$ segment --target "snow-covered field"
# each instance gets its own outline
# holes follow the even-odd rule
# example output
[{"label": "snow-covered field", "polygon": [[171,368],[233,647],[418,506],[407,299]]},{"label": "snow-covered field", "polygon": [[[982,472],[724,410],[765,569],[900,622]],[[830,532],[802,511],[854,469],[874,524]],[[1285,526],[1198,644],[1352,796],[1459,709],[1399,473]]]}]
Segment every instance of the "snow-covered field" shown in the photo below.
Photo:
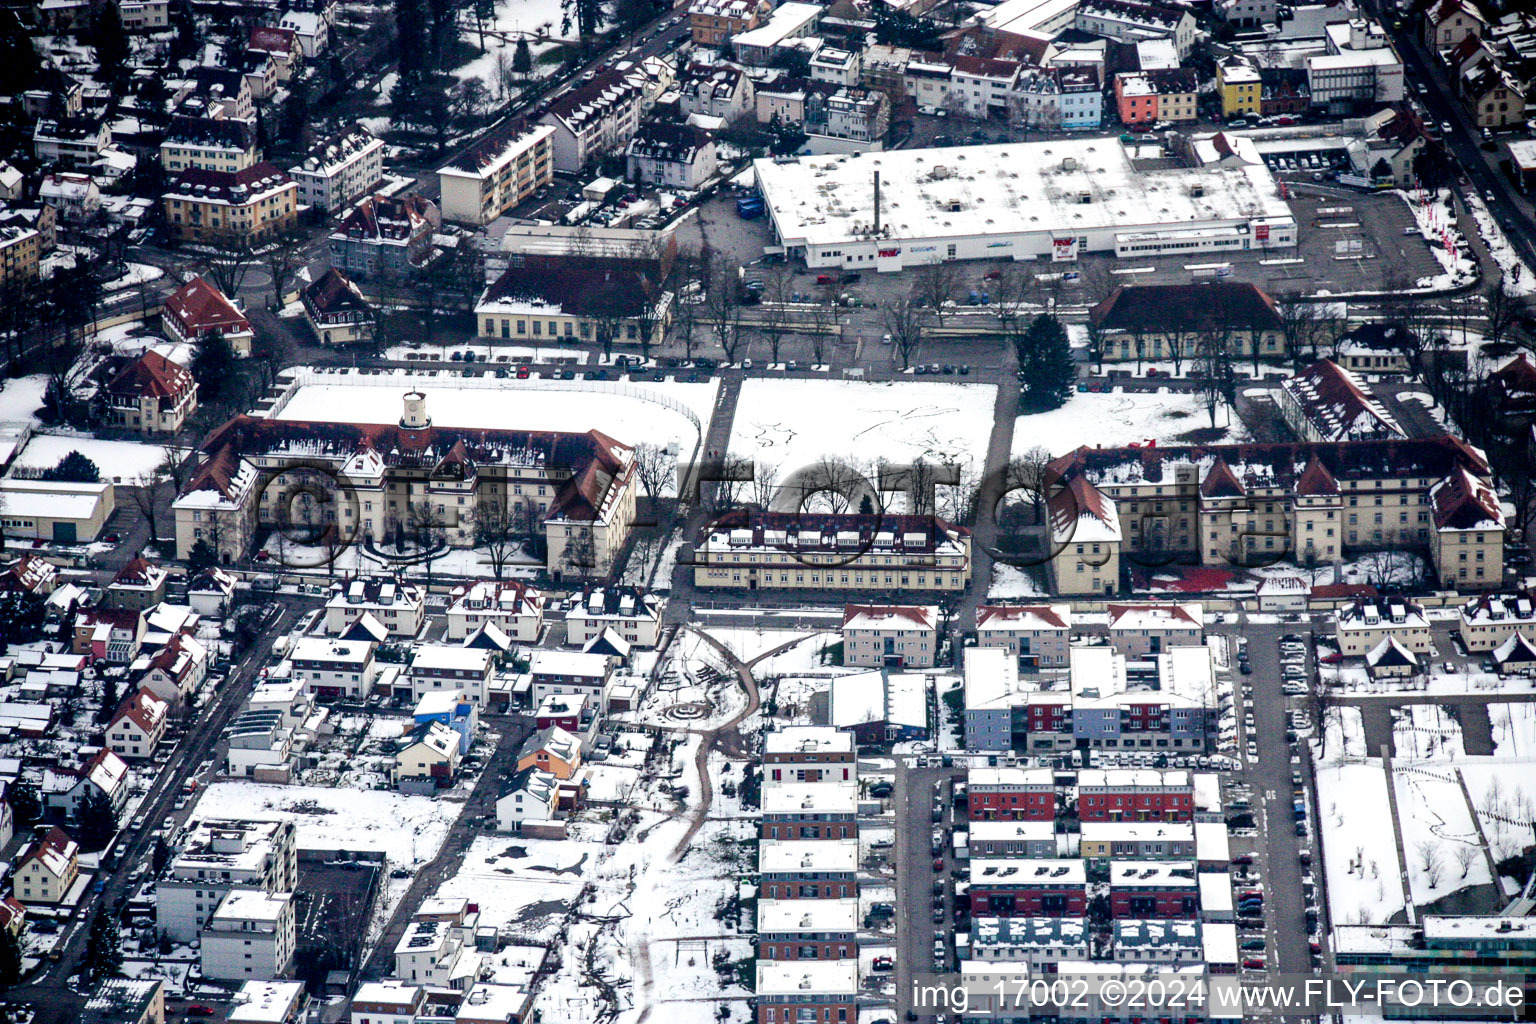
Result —
[{"label": "snow-covered field", "polygon": [[[1077,392],[1060,409],[1017,417],[1011,450],[1017,455],[1041,445],[1057,456],[1083,445],[1111,446],[1155,440],[1165,444],[1177,436],[1196,429],[1210,429],[1211,421],[1201,397],[1196,394],[1160,389],[1156,392]],[[1236,443],[1249,439],[1243,423],[1223,404],[1216,409],[1216,428],[1226,431],[1218,443]]]},{"label": "snow-covered field", "polygon": [[[990,585],[987,592],[987,597],[993,599],[1013,599],[1043,597],[1048,593],[1038,579],[1023,569],[995,561]],[[1034,571],[1043,573],[1043,567]]]},{"label": "snow-covered field", "polygon": [[1324,870],[1332,921],[1337,924],[1382,924],[1405,907],[1393,837],[1394,833],[1388,800],[1386,775],[1379,763],[1320,766],[1316,773],[1319,805],[1318,821],[1323,834]]},{"label": "snow-covered field", "polygon": [[1424,905],[1467,886],[1487,883],[1491,880],[1485,858],[1481,854],[1476,829],[1456,778],[1454,766],[1443,764],[1405,769],[1394,761],[1394,781],[1414,903]]},{"label": "snow-covered field", "polygon": [[577,432],[595,429],[627,444],[682,442],[684,456],[691,452],[697,437],[690,413],[706,428],[716,397],[718,380],[697,383],[657,382],[545,381],[489,378],[447,379],[403,372],[347,379],[337,376],[304,374],[290,399],[275,418],[286,420],[324,420],[363,423],[394,423],[400,418],[402,394],[414,389],[425,393],[427,411],[436,426],[494,429],[532,429]]},{"label": "snow-covered field", "polygon": [[954,462],[977,473],[983,465],[992,427],[996,390],[995,385],[918,382],[865,382],[842,380],[750,380],[742,385],[728,448],[733,455],[777,467],[780,483],[797,470],[812,466],[825,457],[845,458],[865,467],[880,459],[900,464],[922,459],[932,462]]},{"label": "snow-covered field", "polygon": [[140,475],[152,472],[165,458],[165,450],[161,445],[126,441],[101,440],[85,437],[36,433],[32,436],[13,464],[17,467],[43,469],[55,467],[70,451],[78,451],[95,463],[103,479],[118,483],[130,482]]},{"label": "snow-covered field", "polygon": [[1505,284],[1511,293],[1517,295],[1529,295],[1536,292],[1536,277],[1514,249],[1501,227],[1487,208],[1481,196],[1470,190],[1464,193],[1465,201],[1494,260],[1503,272]]},{"label": "snow-covered field", "polygon": [[46,375],[35,374],[18,378],[5,380],[0,388],[0,422],[37,422],[36,413],[42,406],[47,383]]},{"label": "snow-covered field", "polygon": [[1466,757],[1459,723],[1441,705],[1413,704],[1393,709],[1394,764],[1413,761],[1456,760]]},{"label": "snow-covered field", "polygon": [[1518,757],[1536,761],[1536,704],[1528,702],[1490,703],[1487,708],[1490,720],[1496,755],[1500,757]]}]

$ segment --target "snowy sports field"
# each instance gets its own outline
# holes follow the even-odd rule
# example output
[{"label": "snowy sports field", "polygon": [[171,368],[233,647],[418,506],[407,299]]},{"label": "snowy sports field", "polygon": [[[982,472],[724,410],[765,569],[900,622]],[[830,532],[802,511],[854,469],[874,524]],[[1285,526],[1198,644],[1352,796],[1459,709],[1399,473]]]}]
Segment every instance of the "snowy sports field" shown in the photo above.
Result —
[{"label": "snowy sports field", "polygon": [[165,459],[165,449],[159,444],[94,439],[89,437],[37,433],[32,436],[14,462],[14,466],[35,469],[53,468],[72,451],[78,451],[95,463],[104,481],[127,483],[142,475],[150,474]]},{"label": "snowy sports field", "polygon": [[596,429],[626,444],[681,442],[684,456],[691,452],[697,437],[689,412],[706,428],[714,405],[719,381],[713,379],[702,383],[654,382],[543,381],[490,378],[447,379],[408,373],[354,378],[304,374],[289,401],[274,417],[283,420],[316,420],[364,423],[394,423],[400,418],[402,394],[413,389],[425,393],[427,411],[436,426],[491,429],[531,429],[574,432]]},{"label": "snowy sports field", "polygon": [[865,465],[880,459],[906,464],[920,458],[933,462],[955,462],[979,472],[984,463],[992,428],[996,388],[989,384],[781,380],[754,379],[743,382],[728,447],[732,455],[777,467],[780,480],[827,457],[846,458]]}]

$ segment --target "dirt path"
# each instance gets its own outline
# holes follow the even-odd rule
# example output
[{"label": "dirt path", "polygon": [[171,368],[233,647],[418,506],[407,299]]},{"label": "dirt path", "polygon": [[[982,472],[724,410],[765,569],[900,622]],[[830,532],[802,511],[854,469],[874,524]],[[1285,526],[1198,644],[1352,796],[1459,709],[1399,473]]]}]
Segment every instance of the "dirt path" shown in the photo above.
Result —
[{"label": "dirt path", "polygon": [[[737,727],[760,708],[760,696],[752,669],[756,664],[810,639],[803,637],[779,645],[761,653],[749,661],[744,661],[723,642],[691,625],[682,625],[716,650],[736,674],[747,695],[747,704],[739,713],[717,727],[702,731],[694,762],[699,784],[700,799],[687,829],[665,859],[664,865],[676,864],[686,853],[695,837],[708,819],[714,796],[714,784],[708,769],[709,754],[728,737],[733,750],[744,749]],[[654,978],[651,967],[649,932],[642,932],[631,940],[636,1005],[640,1008],[635,1024],[646,1024],[653,1006]]]}]

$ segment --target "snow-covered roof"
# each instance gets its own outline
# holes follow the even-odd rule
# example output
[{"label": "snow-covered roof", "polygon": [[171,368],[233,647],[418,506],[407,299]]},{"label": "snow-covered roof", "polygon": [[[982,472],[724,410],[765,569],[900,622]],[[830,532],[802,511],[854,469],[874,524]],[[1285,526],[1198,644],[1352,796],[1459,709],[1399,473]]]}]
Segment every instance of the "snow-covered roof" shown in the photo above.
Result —
[{"label": "snow-covered roof", "polygon": [[1051,788],[1053,784],[1053,772],[1050,768],[1036,767],[1002,766],[993,767],[971,767],[967,774],[968,787],[973,791],[995,787],[1006,789],[1010,788],[1033,789]]},{"label": "snow-covered roof", "polygon": [[992,886],[1000,884],[1011,885],[1078,886],[1086,884],[1086,867],[1081,859],[987,858],[972,857],[968,865],[970,881],[973,887],[979,885]]},{"label": "snow-covered roof", "polygon": [[113,485],[109,483],[73,483],[7,478],[0,482],[0,499],[7,517],[29,519],[89,520],[95,516],[107,492]]},{"label": "snow-covered roof", "polygon": [[363,665],[373,658],[375,644],[370,641],[354,641],[314,636],[309,636],[296,639],[289,652],[289,658],[293,661],[332,663],[355,668]]},{"label": "snow-covered roof", "polygon": [[826,840],[763,840],[759,846],[758,870],[762,874],[795,874],[807,872],[828,872],[851,873],[857,870],[859,859],[859,840],[855,838]]},{"label": "snow-covered roof", "polygon": [[604,677],[609,672],[610,659],[605,655],[546,649],[539,649],[533,653],[530,664],[530,671],[536,675],[552,675],[597,678]]},{"label": "snow-covered roof", "polygon": [[796,816],[804,814],[854,814],[858,804],[858,786],[854,780],[809,783],[787,782],[765,779],[761,791],[761,810],[764,815],[779,815]]},{"label": "snow-covered roof", "polygon": [[791,726],[766,733],[763,740],[764,754],[797,754],[801,753],[848,754],[854,751],[854,737],[850,734],[828,726]]},{"label": "snow-covered roof", "polygon": [[464,671],[483,674],[490,670],[492,663],[492,653],[484,649],[436,644],[424,644],[415,650],[410,665],[410,671]]},{"label": "snow-covered roof", "polygon": [[286,893],[273,893],[253,888],[231,888],[210,919],[210,926],[224,921],[229,923],[250,921],[266,924],[275,924],[290,906],[292,897]]},{"label": "snow-covered roof", "polygon": [[938,606],[892,605],[849,605],[844,607],[843,630],[918,630],[931,631],[936,628],[939,611]]},{"label": "snow-covered roof", "polygon": [[1078,773],[1078,789],[1116,789],[1128,791],[1175,790],[1189,791],[1191,784],[1190,773],[1181,769],[1142,769],[1115,768],[1111,769],[1086,769]]},{"label": "snow-covered roof", "polygon": [[773,934],[857,932],[860,918],[857,897],[832,899],[766,899],[758,902],[757,931],[759,935]]},{"label": "snow-covered roof", "polygon": [[1150,631],[1170,629],[1186,630],[1203,628],[1203,606],[1197,602],[1180,603],[1166,602],[1154,602],[1134,604],[1108,604],[1109,629],[1127,631]]},{"label": "snow-covered roof", "polygon": [[1193,861],[1141,861],[1113,860],[1109,868],[1109,882],[1112,888],[1197,888],[1196,866]]},{"label": "snow-covered roof", "polygon": [[1004,842],[1009,841],[1043,841],[1052,839],[1055,834],[1055,822],[1048,820],[979,820],[970,822],[969,830],[970,842],[973,850],[977,848],[977,844],[984,841]]},{"label": "snow-covered roof", "polygon": [[977,631],[1044,630],[1070,631],[1071,626],[1071,606],[1065,603],[1048,605],[983,605],[977,608]]},{"label": "snow-covered roof", "polygon": [[815,994],[833,994],[846,995],[851,1000],[858,992],[859,963],[857,959],[836,960],[757,960],[756,994],[760,996],[801,996]]}]

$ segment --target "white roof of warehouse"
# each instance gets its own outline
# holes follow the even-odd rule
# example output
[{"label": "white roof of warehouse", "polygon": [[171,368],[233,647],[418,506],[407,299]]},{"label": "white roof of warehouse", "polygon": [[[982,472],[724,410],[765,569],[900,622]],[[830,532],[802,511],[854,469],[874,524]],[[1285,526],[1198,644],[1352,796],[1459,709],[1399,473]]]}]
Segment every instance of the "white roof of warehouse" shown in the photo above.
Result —
[{"label": "white roof of warehouse", "polygon": [[871,236],[858,234],[874,222],[873,172],[881,171],[881,218],[885,237],[892,239],[941,238],[1016,234],[1033,231],[1079,234],[1092,229],[1116,229],[1126,232],[1271,218],[1285,222],[1293,219],[1267,168],[1261,165],[1158,169],[1136,169],[1118,139],[1086,138],[1027,143],[893,151],[855,156],[842,154],[755,162],[758,181],[784,241],[820,245]]}]

